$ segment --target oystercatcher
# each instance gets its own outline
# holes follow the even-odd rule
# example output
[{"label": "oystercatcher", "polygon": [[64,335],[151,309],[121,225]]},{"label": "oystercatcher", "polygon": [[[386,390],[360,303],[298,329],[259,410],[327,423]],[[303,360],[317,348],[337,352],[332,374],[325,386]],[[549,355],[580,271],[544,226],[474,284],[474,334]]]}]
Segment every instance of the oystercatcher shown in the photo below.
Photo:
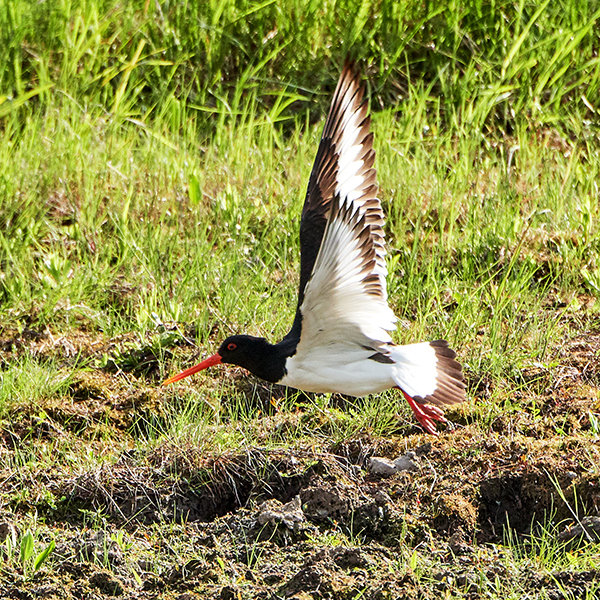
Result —
[{"label": "oystercatcher", "polygon": [[435,421],[446,421],[441,407],[462,402],[465,396],[461,366],[455,359],[455,353],[444,340],[403,345],[394,344],[388,332],[395,330],[396,317],[387,304],[383,214],[377,194],[376,171],[373,167],[375,156],[367,104],[363,100],[364,91],[352,63],[347,62],[340,77],[328,115],[310,178],[300,225],[301,258],[300,281],[297,309],[291,330],[278,344],[271,344],[264,338],[242,335],[228,337],[213,356],[165,381],[164,385],[180,380],[208,367],[224,363],[239,365],[264,380],[315,393],[339,393],[358,397],[396,387],[400,389],[424,430],[436,435]]}]

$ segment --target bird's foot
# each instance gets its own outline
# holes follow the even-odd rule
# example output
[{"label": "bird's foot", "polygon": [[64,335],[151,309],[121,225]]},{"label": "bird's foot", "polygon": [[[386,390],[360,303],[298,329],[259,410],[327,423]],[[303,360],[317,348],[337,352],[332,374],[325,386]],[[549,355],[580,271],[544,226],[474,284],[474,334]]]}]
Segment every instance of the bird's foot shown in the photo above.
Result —
[{"label": "bird's foot", "polygon": [[403,390],[399,388],[402,392],[409,405],[412,409],[416,418],[424,430],[429,433],[436,436],[438,435],[435,425],[435,421],[447,423],[448,422],[444,415],[443,410],[437,406],[426,404],[422,405],[418,403]]}]

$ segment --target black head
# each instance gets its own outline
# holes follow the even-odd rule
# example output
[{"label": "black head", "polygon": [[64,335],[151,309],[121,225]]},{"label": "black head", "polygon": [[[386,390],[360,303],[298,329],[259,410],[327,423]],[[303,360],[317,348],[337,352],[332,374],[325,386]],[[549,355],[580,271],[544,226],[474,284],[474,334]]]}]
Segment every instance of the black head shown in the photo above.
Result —
[{"label": "black head", "polygon": [[224,363],[234,364],[243,367],[262,379],[272,382],[278,382],[286,373],[285,366],[286,357],[281,352],[277,346],[268,343],[266,339],[247,335],[233,335],[224,340],[219,348],[218,353]]}]

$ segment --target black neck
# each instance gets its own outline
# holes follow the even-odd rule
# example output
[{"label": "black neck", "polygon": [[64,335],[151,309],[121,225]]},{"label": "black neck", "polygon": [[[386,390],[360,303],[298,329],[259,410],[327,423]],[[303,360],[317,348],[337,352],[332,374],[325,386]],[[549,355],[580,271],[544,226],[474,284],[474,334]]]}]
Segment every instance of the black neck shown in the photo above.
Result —
[{"label": "black neck", "polygon": [[285,366],[287,357],[278,344],[274,345],[265,341],[264,345],[256,346],[257,353],[247,358],[252,365],[247,366],[248,370],[261,379],[274,383],[278,382],[284,377],[287,372]]},{"label": "black neck", "polygon": [[[296,350],[297,341],[289,338],[289,334],[282,341],[274,345],[269,343],[264,339],[246,335],[229,338],[223,343],[220,353],[224,362],[238,365],[248,370],[256,376],[264,380],[275,383],[281,380],[286,375],[286,359],[294,354]],[[227,352],[228,340],[233,340],[237,348],[235,352]]]}]

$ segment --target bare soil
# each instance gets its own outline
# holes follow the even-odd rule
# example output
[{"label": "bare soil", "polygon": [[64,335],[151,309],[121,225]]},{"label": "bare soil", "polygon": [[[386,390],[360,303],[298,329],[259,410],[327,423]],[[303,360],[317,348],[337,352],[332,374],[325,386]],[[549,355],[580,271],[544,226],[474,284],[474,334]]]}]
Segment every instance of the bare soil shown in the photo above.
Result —
[{"label": "bare soil", "polygon": [[[584,533],[567,535],[583,519],[600,517],[600,445],[597,431],[600,333],[590,333],[568,340],[557,352],[559,364],[551,373],[538,366],[522,374],[525,384],[515,394],[516,409],[499,411],[486,428],[478,422],[490,385],[472,385],[477,400],[446,414],[455,426],[434,439],[409,426],[391,438],[378,438],[367,432],[338,444],[319,438],[278,448],[256,446],[237,451],[207,454],[192,446],[168,440],[149,452],[124,444],[135,435],[140,418],[160,417],[164,404],[151,366],[157,359],[147,347],[128,340],[109,341],[80,332],[58,338],[47,333],[5,331],[0,334],[0,362],[26,350],[41,357],[60,356],[66,361],[110,355],[99,368],[84,370],[71,382],[67,395],[40,399],[34,406],[21,406],[3,422],[0,440],[0,535],[4,560],[0,588],[1,598],[128,598],[293,599],[476,598],[501,595],[503,590],[522,590],[521,598],[582,598],[599,588],[598,560],[588,568],[572,570],[544,562],[538,541],[545,536],[563,540],[564,554],[598,546],[598,539]],[[36,530],[38,552],[50,538],[57,542],[49,560],[35,573],[7,551],[11,536],[16,541],[28,530]],[[256,419],[256,428],[266,432],[311,425],[301,411],[286,413],[272,411]],[[393,459],[413,451],[416,468],[387,477],[371,473],[369,459],[374,456]],[[54,446],[71,449],[54,462],[34,459]],[[87,468],[77,457],[88,452],[107,455],[107,460]],[[124,377],[123,360],[132,354],[144,368]],[[514,563],[517,544],[532,560]]]}]

